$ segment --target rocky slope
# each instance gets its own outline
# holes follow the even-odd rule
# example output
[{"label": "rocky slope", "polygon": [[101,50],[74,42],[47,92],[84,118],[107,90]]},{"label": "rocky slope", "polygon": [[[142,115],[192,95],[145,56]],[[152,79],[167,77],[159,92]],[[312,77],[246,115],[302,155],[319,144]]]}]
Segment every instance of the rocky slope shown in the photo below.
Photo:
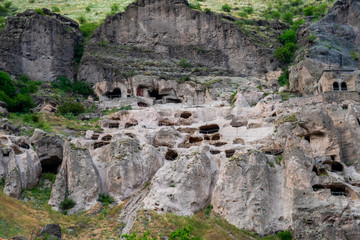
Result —
[{"label": "rocky slope", "polygon": [[[183,0],[139,1],[130,5],[128,11],[108,17],[91,38],[80,64],[78,78],[93,84],[100,101],[89,98],[87,102],[99,110],[116,109],[95,119],[101,126],[97,130],[67,131],[57,135],[36,129],[31,136],[19,136],[17,129],[0,115],[0,179],[4,179],[3,190],[5,194],[20,199],[28,189],[44,183],[43,178],[48,173],[57,174],[46,202],[54,209],[69,214],[85,212],[92,216],[120,205],[121,209],[110,217],[116,222],[118,235],[133,230],[140,220],[147,227],[155,222],[152,213],[192,216],[204,211],[220,217],[240,229],[247,229],[263,236],[290,229],[295,239],[360,239],[358,216],[360,203],[360,163],[359,159],[360,115],[359,93],[352,91],[313,95],[317,88],[316,71],[330,65],[325,55],[338,59],[338,52],[330,49],[324,56],[317,52],[321,47],[321,40],[309,47],[309,55],[291,69],[291,89],[309,96],[289,99],[290,94],[279,90],[273,79],[277,74],[277,63],[271,60],[269,49],[264,49],[251,42],[234,23],[221,20],[219,16],[191,10]],[[302,46],[308,46],[304,39],[312,29],[318,38],[332,39],[349,51],[358,47],[357,18],[358,2],[349,0],[338,1],[325,18],[319,22],[303,26],[298,32]],[[10,20],[3,37],[10,33],[13,24],[34,19],[41,22],[48,18],[58,24],[62,17],[48,13],[44,15],[29,11]],[[73,49],[79,39],[76,24],[69,24],[74,28],[69,36],[63,23],[59,28],[71,43],[62,40],[63,47]],[[43,68],[41,72],[50,79],[58,74],[51,68]],[[99,207],[99,196],[110,198],[115,201]],[[330,31],[337,23],[344,31]],[[74,58],[69,56],[63,64],[71,64]],[[72,206],[64,207],[65,202],[72,202]],[[356,76],[354,86],[360,81]],[[82,118],[94,118],[85,114]],[[52,56],[49,51],[43,56]]]}]

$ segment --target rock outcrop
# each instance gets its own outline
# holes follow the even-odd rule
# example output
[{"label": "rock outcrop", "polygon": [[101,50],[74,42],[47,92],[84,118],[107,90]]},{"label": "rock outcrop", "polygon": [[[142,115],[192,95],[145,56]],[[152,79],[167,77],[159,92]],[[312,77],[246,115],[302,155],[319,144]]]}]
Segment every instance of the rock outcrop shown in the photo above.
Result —
[{"label": "rock outcrop", "polygon": [[85,52],[81,62],[78,79],[94,83],[108,81],[112,82],[123,81],[135,74],[156,76],[163,79],[177,79],[188,74],[200,76],[211,75],[228,75],[232,73],[254,76],[271,72],[277,69],[277,64],[272,55],[273,49],[255,45],[253,40],[238,27],[235,23],[228,20],[222,20],[221,15],[193,10],[189,7],[186,0],[141,0],[129,5],[125,13],[120,13],[107,17],[104,23],[95,31]]},{"label": "rock outcrop", "polygon": [[0,36],[0,69],[15,75],[25,74],[34,80],[51,81],[55,80],[59,76],[63,76],[70,79],[74,79],[76,72],[75,56],[82,46],[82,34],[77,23],[73,20],[45,9],[36,11],[34,10],[28,10],[13,17],[8,18],[6,27],[2,32]]},{"label": "rock outcrop", "polygon": [[[297,54],[297,60],[298,64],[296,64],[290,68],[290,90],[299,92],[305,95],[310,95],[318,92],[318,83],[323,70],[336,69],[358,69],[359,65],[360,47],[360,3],[355,0],[338,0],[335,4],[324,18],[317,22],[313,23],[309,22],[299,29],[298,34],[300,49]],[[309,42],[308,37],[313,34],[317,39],[313,42]]]}]

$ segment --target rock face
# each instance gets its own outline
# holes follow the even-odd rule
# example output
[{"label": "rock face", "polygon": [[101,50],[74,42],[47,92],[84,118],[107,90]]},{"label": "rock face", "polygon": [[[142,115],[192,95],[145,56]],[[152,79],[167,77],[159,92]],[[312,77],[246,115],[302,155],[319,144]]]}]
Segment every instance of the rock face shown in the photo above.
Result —
[{"label": "rock face", "polygon": [[[317,22],[312,24],[308,23],[298,31],[299,45],[306,51],[299,51],[297,59],[302,59],[298,65],[294,65],[290,70],[290,90],[299,92],[306,95],[317,93],[317,85],[323,70],[334,69],[356,69],[360,66],[358,60],[360,53],[360,2],[353,0],[338,0],[335,4],[324,18]],[[307,39],[310,34],[316,35],[316,41],[310,44]]]},{"label": "rock face", "polygon": [[66,143],[64,151],[64,158],[59,172],[54,185],[49,203],[55,209],[60,209],[61,202],[66,198],[72,199],[76,203],[74,207],[67,211],[71,214],[75,212],[87,210],[92,206],[93,206],[97,199],[100,191],[100,182],[98,173],[92,161],[92,158],[88,150],[74,145],[74,144]]},{"label": "rock face", "polygon": [[55,135],[51,135],[44,132],[40,130],[36,129],[31,139],[30,139],[32,144],[35,148],[41,164],[43,172],[48,172],[57,173],[62,161],[63,155],[63,140],[59,136]]},{"label": "rock face", "polygon": [[221,20],[221,16],[213,13],[209,14],[191,9],[186,0],[141,0],[130,4],[126,12],[107,17],[104,23],[97,29],[92,37],[83,57],[79,71],[79,79],[93,83],[104,81],[116,82],[124,80],[135,73],[142,72],[155,76],[162,76],[166,79],[184,76],[182,72],[187,71],[193,66],[198,68],[193,74],[200,75],[220,75],[232,73],[257,75],[275,70],[277,65],[272,56],[272,50],[255,45],[253,41],[237,27],[234,22]]},{"label": "rock face", "polygon": [[22,189],[35,187],[37,185],[41,171],[41,167],[40,162],[37,155],[30,147],[30,143],[27,138],[21,137],[17,137],[4,135],[0,135],[0,149],[2,153],[0,155],[0,178],[5,178],[4,192],[8,195],[19,199]]},{"label": "rock face", "polygon": [[15,75],[26,74],[33,80],[51,81],[55,80],[57,76],[63,76],[74,80],[76,67],[75,60],[76,52],[80,49],[80,45],[82,41],[82,36],[77,23],[73,20],[58,14],[53,13],[46,9],[42,9],[42,13],[38,13],[34,10],[28,10],[8,19],[7,24],[0,36],[0,69]]},{"label": "rock face", "polygon": [[216,167],[209,156],[209,147],[205,147],[198,152],[194,152],[187,154],[185,154],[174,161],[163,166],[156,174],[153,179],[150,192],[144,200],[144,207],[161,212],[170,212],[182,215],[191,215],[196,212],[205,207],[210,200],[210,196],[213,185]]}]

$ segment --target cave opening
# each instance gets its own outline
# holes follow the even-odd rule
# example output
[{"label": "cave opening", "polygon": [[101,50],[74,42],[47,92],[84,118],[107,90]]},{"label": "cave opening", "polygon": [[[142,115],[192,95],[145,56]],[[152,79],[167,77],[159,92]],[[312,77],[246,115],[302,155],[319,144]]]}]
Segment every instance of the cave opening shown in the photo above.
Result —
[{"label": "cave opening", "polygon": [[99,143],[95,143],[94,146],[94,150],[102,147],[109,144],[109,142],[97,142]]},{"label": "cave opening", "polygon": [[62,161],[63,160],[56,156],[54,156],[47,159],[41,161],[42,173],[48,173],[57,174],[61,165]]},{"label": "cave opening", "polygon": [[185,112],[181,113],[180,117],[186,119],[190,118],[192,115],[192,113],[190,112]]},{"label": "cave opening", "polygon": [[109,128],[118,128],[119,127],[119,123],[109,123]]},{"label": "cave opening", "polygon": [[151,90],[153,91],[149,91],[149,96],[156,99],[156,100],[160,100],[163,99],[163,95],[160,95],[158,90],[156,89]]},{"label": "cave opening", "polygon": [[169,149],[166,154],[165,157],[166,160],[174,161],[178,156],[178,153],[174,150],[173,149]]},{"label": "cave opening", "polygon": [[102,140],[106,141],[110,141],[112,138],[112,136],[110,135],[106,135],[102,137]]},{"label": "cave opening", "polygon": [[236,151],[232,149],[230,150],[225,150],[226,158],[229,158],[233,156],[235,152]]},{"label": "cave opening", "polygon": [[121,92],[120,88],[116,88],[111,92],[106,92],[105,96],[106,94],[106,98],[107,97],[111,99],[116,98],[121,98]]},{"label": "cave opening", "polygon": [[333,85],[333,90],[335,91],[339,91],[339,86],[338,82],[334,82]]},{"label": "cave opening", "polygon": [[218,132],[220,128],[219,127],[217,124],[212,124],[208,125],[202,126],[199,128],[200,133],[205,134],[210,134]]},{"label": "cave opening", "polygon": [[148,104],[147,104],[143,102],[138,102],[138,106],[141,107],[148,107]]},{"label": "cave opening", "polygon": [[189,139],[189,143],[196,143],[204,141],[203,140],[203,138],[196,136],[191,136]]},{"label": "cave opening", "polygon": [[342,164],[341,164],[338,162],[333,162],[331,165],[331,171],[334,172],[339,172],[343,171],[343,167]]},{"label": "cave opening", "polygon": [[347,84],[344,82],[342,82],[341,85],[341,91],[347,91]]}]

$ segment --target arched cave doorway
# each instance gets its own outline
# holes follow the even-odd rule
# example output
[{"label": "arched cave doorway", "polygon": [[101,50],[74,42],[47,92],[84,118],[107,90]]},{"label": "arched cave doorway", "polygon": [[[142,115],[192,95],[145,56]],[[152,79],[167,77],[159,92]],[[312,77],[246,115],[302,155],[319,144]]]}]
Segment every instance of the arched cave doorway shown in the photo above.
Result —
[{"label": "arched cave doorway", "polygon": [[105,96],[106,94],[106,98],[107,97],[111,99],[116,98],[120,98],[121,96],[121,92],[120,88],[116,88],[111,92],[106,92]]},{"label": "arched cave doorway", "polygon": [[338,82],[334,82],[333,85],[333,90],[335,91],[339,91],[339,86]]},{"label": "arched cave doorway", "polygon": [[341,85],[341,91],[347,91],[347,86],[345,82],[342,82]]}]

